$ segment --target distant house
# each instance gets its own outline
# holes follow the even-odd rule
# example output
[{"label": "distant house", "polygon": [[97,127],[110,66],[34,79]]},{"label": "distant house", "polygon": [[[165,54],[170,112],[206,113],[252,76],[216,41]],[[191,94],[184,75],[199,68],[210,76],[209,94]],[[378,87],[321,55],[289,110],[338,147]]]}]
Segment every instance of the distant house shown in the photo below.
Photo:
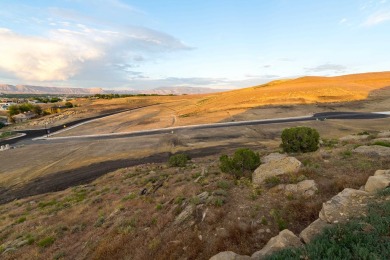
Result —
[{"label": "distant house", "polygon": [[8,110],[9,106],[14,105],[17,103],[9,102],[3,102],[5,103],[0,103],[0,110]]},{"label": "distant house", "polygon": [[35,113],[31,112],[25,112],[27,113],[22,113],[14,116],[12,117],[16,124],[17,123],[25,122],[37,116]]}]

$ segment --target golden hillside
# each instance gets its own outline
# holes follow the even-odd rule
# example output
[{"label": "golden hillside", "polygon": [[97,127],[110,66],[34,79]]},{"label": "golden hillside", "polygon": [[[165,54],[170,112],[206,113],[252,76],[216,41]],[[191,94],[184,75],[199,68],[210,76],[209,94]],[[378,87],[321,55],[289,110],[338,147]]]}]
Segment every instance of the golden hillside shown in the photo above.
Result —
[{"label": "golden hillside", "polygon": [[374,90],[390,86],[390,72],[379,72],[377,73],[372,73],[356,74],[333,77],[305,77],[289,80],[283,80],[275,81],[262,85],[216,94],[208,95],[197,101],[194,105],[182,110],[181,114],[192,114],[225,110],[240,109],[246,109],[266,105],[298,104],[324,102],[341,102],[359,100],[367,98],[370,92]]}]

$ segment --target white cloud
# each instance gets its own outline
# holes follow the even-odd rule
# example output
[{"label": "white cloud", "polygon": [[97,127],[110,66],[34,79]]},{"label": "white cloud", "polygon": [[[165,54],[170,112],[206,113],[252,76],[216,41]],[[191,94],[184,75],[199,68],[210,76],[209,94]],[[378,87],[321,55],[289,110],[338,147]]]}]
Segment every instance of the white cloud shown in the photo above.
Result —
[{"label": "white cloud", "polygon": [[343,24],[347,22],[347,19],[346,18],[342,18],[339,22],[339,24]]},{"label": "white cloud", "polygon": [[386,22],[390,20],[390,11],[388,10],[384,11],[382,11],[375,13],[371,15],[363,22],[363,26],[367,26],[368,27],[380,24]]},{"label": "white cloud", "polygon": [[[15,33],[6,28],[0,28],[0,69],[14,75],[20,79],[34,81],[49,81],[66,80],[75,76],[82,71],[91,71],[88,66],[106,73],[114,73],[115,64],[124,64],[142,62],[147,58],[151,59],[153,54],[162,52],[189,49],[186,45],[173,37],[164,33],[141,27],[128,27],[122,31],[93,29],[82,24],[69,24],[66,28],[48,30],[47,37],[28,36]],[[86,77],[93,75],[86,73]],[[126,73],[121,75],[126,78]]]},{"label": "white cloud", "polygon": [[305,68],[306,72],[328,72],[341,73],[346,71],[344,70],[348,69],[344,66],[343,65],[326,63],[318,66],[307,68]]}]

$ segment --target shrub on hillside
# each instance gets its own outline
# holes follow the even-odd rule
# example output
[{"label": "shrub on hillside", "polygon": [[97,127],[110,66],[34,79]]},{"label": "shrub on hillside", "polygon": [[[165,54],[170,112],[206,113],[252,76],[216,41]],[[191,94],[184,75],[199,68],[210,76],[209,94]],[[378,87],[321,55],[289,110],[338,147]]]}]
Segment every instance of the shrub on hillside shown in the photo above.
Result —
[{"label": "shrub on hillside", "polygon": [[189,160],[191,159],[188,155],[184,154],[175,154],[170,157],[168,162],[169,166],[174,167],[185,167],[188,161]]},{"label": "shrub on hillside", "polygon": [[4,127],[5,127],[5,123],[4,123],[0,121],[0,129]]},{"label": "shrub on hillside", "polygon": [[73,108],[73,104],[71,102],[67,102],[64,104],[66,108]]},{"label": "shrub on hillside", "polygon": [[303,153],[316,151],[319,146],[319,134],[317,130],[309,127],[294,127],[292,128],[288,128],[283,130],[281,137],[282,138],[282,142],[281,146],[285,152],[289,153],[294,152],[303,152]]},{"label": "shrub on hillside", "polygon": [[249,149],[245,148],[241,148],[235,151],[232,157],[225,155],[220,156],[220,168],[222,172],[233,174],[237,179],[244,176],[248,172],[250,172],[257,168],[260,164],[260,158],[259,154]]}]

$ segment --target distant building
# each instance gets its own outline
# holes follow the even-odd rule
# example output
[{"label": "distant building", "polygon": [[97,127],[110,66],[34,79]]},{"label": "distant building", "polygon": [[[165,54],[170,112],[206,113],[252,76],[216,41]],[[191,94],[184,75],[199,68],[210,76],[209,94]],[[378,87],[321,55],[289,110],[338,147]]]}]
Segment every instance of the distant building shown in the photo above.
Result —
[{"label": "distant building", "polygon": [[17,103],[9,102],[2,102],[4,103],[0,103],[0,110],[8,110],[9,106],[14,105]]},{"label": "distant building", "polygon": [[37,116],[35,113],[31,112],[25,112],[27,113],[22,113],[14,116],[12,117],[16,124],[17,123],[25,122]]}]

